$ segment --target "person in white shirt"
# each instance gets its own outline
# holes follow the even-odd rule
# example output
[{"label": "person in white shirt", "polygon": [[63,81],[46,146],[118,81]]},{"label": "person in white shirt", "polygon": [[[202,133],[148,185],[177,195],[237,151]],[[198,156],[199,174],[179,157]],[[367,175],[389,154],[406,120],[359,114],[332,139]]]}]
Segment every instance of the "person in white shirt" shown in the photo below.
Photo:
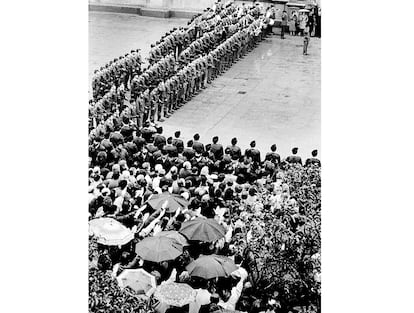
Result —
[{"label": "person in white shirt", "polygon": [[200,289],[195,289],[197,293],[195,301],[190,303],[189,306],[189,313],[198,313],[202,305],[206,305],[211,303],[210,302],[211,293],[206,289],[198,288]]},{"label": "person in white shirt", "polygon": [[218,305],[227,310],[229,310],[234,311],[237,303],[241,295],[243,288],[245,279],[246,280],[248,276],[248,275],[247,271],[241,267],[240,266],[236,273],[234,276],[238,275],[236,276],[240,277],[240,279],[236,286],[232,288],[230,292],[228,290],[224,290],[223,293],[222,297],[225,300],[221,299],[220,300],[218,304]]}]

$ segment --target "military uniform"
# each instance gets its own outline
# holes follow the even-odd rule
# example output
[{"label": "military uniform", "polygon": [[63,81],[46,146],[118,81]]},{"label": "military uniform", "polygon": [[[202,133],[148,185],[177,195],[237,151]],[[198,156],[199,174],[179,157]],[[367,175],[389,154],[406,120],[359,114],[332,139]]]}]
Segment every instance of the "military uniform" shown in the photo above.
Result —
[{"label": "military uniform", "polygon": [[259,163],[259,165],[261,161],[260,152],[259,150],[254,148],[250,148],[245,151],[245,156],[251,158],[253,162]]},{"label": "military uniform", "polygon": [[180,153],[182,153],[184,149],[184,142],[179,138],[174,138],[172,144],[177,148],[177,152]]},{"label": "military uniform", "polygon": [[136,110],[138,123],[138,128],[139,128],[143,127],[145,112],[145,101],[142,95],[140,95],[136,100]]},{"label": "military uniform", "polygon": [[210,149],[211,152],[214,156],[215,160],[220,160],[222,159],[224,154],[223,147],[222,145],[217,143],[216,144],[212,143]]},{"label": "military uniform", "polygon": [[300,157],[296,155],[291,155],[286,158],[286,161],[291,164],[301,164],[302,166],[302,161],[301,157]]},{"label": "military uniform", "polygon": [[158,114],[159,96],[159,92],[157,88],[154,88],[150,93],[150,112],[151,119],[153,122],[157,122],[158,120]]},{"label": "military uniform", "polygon": [[274,152],[268,152],[266,155],[265,159],[270,161],[275,164],[280,164],[280,155],[278,153]]},{"label": "military uniform", "polygon": [[321,162],[318,158],[314,158],[315,157],[311,158],[308,158],[305,163],[305,166],[316,165],[320,167],[321,166]]}]

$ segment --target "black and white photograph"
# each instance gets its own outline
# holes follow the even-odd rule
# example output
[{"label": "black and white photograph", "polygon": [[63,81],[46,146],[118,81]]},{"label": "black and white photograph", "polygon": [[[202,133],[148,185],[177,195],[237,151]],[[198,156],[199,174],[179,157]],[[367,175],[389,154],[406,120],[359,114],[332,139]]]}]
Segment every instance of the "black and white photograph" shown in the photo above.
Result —
[{"label": "black and white photograph", "polygon": [[414,61],[411,36],[413,4],[409,1],[392,2],[383,0],[349,1],[297,0],[31,0],[9,1],[2,2],[0,24],[2,43],[0,150],[1,172],[1,312],[84,313],[378,313],[410,312],[414,277],[412,192],[414,172],[413,164],[412,79]]},{"label": "black and white photograph", "polygon": [[320,134],[321,124],[321,3],[316,1],[233,1],[217,0],[189,1],[89,0],[89,208],[89,312],[152,312],[163,313],[244,312],[321,313],[321,154]]}]

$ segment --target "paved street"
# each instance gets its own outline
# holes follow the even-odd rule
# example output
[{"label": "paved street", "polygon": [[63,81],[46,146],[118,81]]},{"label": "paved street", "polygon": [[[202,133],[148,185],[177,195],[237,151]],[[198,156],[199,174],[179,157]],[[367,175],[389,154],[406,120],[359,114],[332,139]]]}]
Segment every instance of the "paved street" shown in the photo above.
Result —
[{"label": "paved street", "polygon": [[307,157],[314,148],[320,149],[320,112],[320,39],[312,39],[308,56],[302,56],[302,38],[296,37],[289,37],[284,41],[275,36],[263,42],[253,51],[231,67],[226,73],[215,80],[210,86],[175,113],[163,124],[167,133],[172,133],[177,129],[181,129],[184,136],[189,139],[195,132],[199,132],[202,140],[208,141],[215,135],[220,136],[222,142],[228,144],[233,136],[237,136],[242,148],[247,148],[251,140],[256,140],[258,148],[264,151],[268,150],[271,144],[276,143],[280,152],[284,156],[288,154],[293,146],[298,146],[300,155]]},{"label": "paved street", "polygon": [[[257,48],[231,67],[226,73],[218,78],[207,88],[176,112],[162,124],[168,135],[180,129],[185,139],[190,139],[195,132],[200,132],[202,142],[207,142],[215,135],[219,136],[223,145],[227,145],[233,136],[237,136],[242,149],[247,148],[250,141],[255,139],[260,150],[268,151],[271,144],[276,143],[281,156],[287,156],[293,146],[299,147],[299,155],[306,159],[314,148],[320,149],[321,125],[321,97],[320,92],[321,80],[320,73],[321,41],[316,38],[311,38],[307,56],[302,55],[302,37],[288,37],[282,41],[277,35],[263,42]],[[110,59],[137,47],[141,47],[145,57],[150,45],[166,30],[178,25],[185,25],[185,20],[166,19],[166,20],[118,14],[98,13],[90,13],[90,71]]]}]

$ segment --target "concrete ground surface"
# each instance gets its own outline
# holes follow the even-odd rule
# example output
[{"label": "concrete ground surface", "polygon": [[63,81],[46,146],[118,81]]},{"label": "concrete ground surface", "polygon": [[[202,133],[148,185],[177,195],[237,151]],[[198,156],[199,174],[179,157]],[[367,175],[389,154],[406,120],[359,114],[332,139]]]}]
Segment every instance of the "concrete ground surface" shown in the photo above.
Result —
[{"label": "concrete ground surface", "polygon": [[270,146],[275,142],[282,157],[290,153],[291,148],[295,146],[299,147],[298,154],[304,157],[308,157],[313,149],[320,149],[321,126],[320,111],[320,40],[312,39],[307,57],[302,55],[301,37],[288,37],[284,41],[275,36],[262,42],[258,47],[232,66],[226,73],[214,80],[212,84],[177,111],[168,119],[163,124],[166,133],[171,134],[179,128],[185,138],[190,138],[196,131],[201,135],[201,141],[208,142],[213,136],[218,135],[223,145],[229,144],[232,137],[237,137],[242,148],[247,148],[252,140],[256,141],[258,148],[262,151],[268,151]]},{"label": "concrete ground surface", "polygon": [[[286,40],[281,40],[279,36],[274,36],[261,42],[259,46],[236,63],[231,68],[162,123],[166,136],[172,135],[177,130],[181,130],[182,136],[185,140],[191,139],[196,132],[200,134],[202,142],[208,143],[214,135],[218,135],[221,143],[225,146],[229,144],[232,137],[238,137],[239,145],[243,150],[249,146],[250,141],[255,140],[263,155],[269,150],[271,145],[275,143],[281,156],[285,157],[289,155],[292,147],[299,146],[299,155],[306,159],[313,149],[321,150],[321,40],[316,38],[311,38],[308,50],[309,55],[303,56],[302,51],[303,38],[286,36]],[[172,19],[156,21],[152,18],[131,16],[120,14],[90,13],[90,62],[90,67],[95,68],[95,64],[102,64],[113,57],[129,51],[132,47],[139,47],[144,51],[148,51],[149,45],[157,39],[164,31],[179,23],[184,26],[185,22]],[[96,34],[99,38],[93,38]]]}]

